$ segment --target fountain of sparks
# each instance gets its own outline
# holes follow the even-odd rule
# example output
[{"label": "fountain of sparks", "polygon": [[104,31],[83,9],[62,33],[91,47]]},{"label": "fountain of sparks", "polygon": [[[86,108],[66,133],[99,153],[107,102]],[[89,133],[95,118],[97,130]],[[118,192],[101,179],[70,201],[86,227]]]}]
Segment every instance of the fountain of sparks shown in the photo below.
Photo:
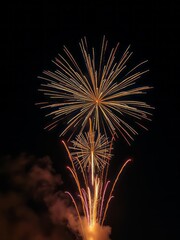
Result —
[{"label": "fountain of sparks", "polygon": [[[72,165],[67,167],[73,177],[77,187],[81,203],[84,218],[86,222],[83,222],[78,205],[75,199],[70,192],[66,192],[71,198],[76,210],[78,215],[82,233],[83,237],[88,240],[90,235],[95,230],[96,224],[103,225],[110,202],[113,197],[113,192],[116,184],[120,175],[125,167],[131,160],[130,158],[124,163],[116,177],[111,187],[109,192],[107,191],[110,186],[110,181],[107,179],[112,147],[112,139],[110,143],[107,138],[98,134],[96,135],[93,129],[91,119],[89,122],[89,132],[84,135],[82,134],[77,137],[76,141],[72,141],[73,147],[68,148],[64,141],[63,142],[68,153],[71,164]],[[94,240],[93,237],[90,239]],[[85,224],[87,228],[83,225]],[[80,176],[81,173],[82,179]]]}]

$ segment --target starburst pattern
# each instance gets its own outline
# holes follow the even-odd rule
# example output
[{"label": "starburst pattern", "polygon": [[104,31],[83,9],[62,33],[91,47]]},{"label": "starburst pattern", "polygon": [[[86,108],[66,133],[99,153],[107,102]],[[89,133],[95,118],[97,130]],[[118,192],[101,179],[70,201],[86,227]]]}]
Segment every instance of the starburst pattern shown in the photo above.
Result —
[{"label": "starburst pattern", "polygon": [[92,47],[92,54],[89,53],[86,37],[80,41],[80,48],[84,59],[85,67],[80,67],[77,62],[68,49],[64,47],[67,58],[60,55],[53,61],[57,68],[54,72],[50,71],[44,71],[43,76],[39,77],[46,83],[42,83],[40,91],[43,91],[44,95],[48,96],[48,102],[43,103],[42,108],[49,108],[51,112],[46,115],[51,116],[53,119],[52,123],[47,126],[47,129],[51,129],[57,126],[59,121],[63,118],[68,123],[61,133],[62,136],[67,133],[70,129],[77,134],[82,132],[87,125],[89,117],[91,118],[95,127],[95,131],[101,132],[106,135],[108,130],[113,136],[120,132],[125,139],[129,142],[137,132],[128,121],[132,118],[138,125],[144,127],[140,122],[144,119],[149,120],[150,114],[148,110],[151,106],[142,101],[136,100],[132,100],[131,96],[136,96],[144,94],[151,87],[147,86],[140,86],[138,87],[135,85],[138,79],[149,70],[141,71],[136,71],[145,61],[137,65],[128,72],[124,73],[128,61],[132,54],[128,47],[118,62],[115,59],[119,44],[108,53],[107,52],[107,40],[103,37],[99,60],[95,58],[95,51]]},{"label": "starburst pattern", "polygon": [[111,152],[112,150],[112,142],[109,141],[108,138],[103,135],[99,134],[95,134],[95,133],[92,128],[92,124],[90,122],[90,128],[89,132],[77,136],[75,140],[72,141],[73,146],[69,147],[74,162],[75,161],[78,165],[80,161],[81,166],[85,169],[87,168],[89,169],[91,168],[91,164],[92,152],[93,154],[93,162],[94,164],[99,170],[105,167],[106,164],[109,164],[109,161],[112,156]]}]

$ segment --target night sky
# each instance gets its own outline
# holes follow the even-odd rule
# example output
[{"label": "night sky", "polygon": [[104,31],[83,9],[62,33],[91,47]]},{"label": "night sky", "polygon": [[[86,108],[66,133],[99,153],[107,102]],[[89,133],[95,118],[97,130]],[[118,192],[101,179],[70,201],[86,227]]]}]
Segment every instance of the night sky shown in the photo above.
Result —
[{"label": "night sky", "polygon": [[[148,59],[147,66],[151,71],[142,79],[154,88],[143,99],[154,107],[152,122],[147,124],[149,131],[141,131],[129,147],[121,137],[114,143],[114,156],[110,170],[110,178],[113,179],[118,169],[129,156],[134,159],[133,163],[126,168],[117,185],[114,198],[107,215],[106,224],[112,227],[112,240],[120,239],[125,240],[136,239],[143,240],[180,239],[178,230],[180,226],[179,199],[178,201],[180,177],[179,152],[179,120],[178,113],[180,108],[178,104],[179,96],[178,52],[180,48],[177,35],[180,29],[178,15],[178,5],[171,1],[166,3],[158,1],[123,1],[106,1],[93,3],[93,1],[59,1],[59,4],[48,1],[30,1],[26,3],[10,2],[3,8],[4,16],[0,23],[1,29],[1,68],[1,119],[0,154],[2,161],[0,174],[0,199],[4,198],[8,191],[15,191],[13,184],[8,185],[8,166],[4,167],[4,159],[9,156],[8,165],[15,164],[20,155],[33,156],[38,159],[48,156],[51,160],[56,173],[61,175],[64,183],[62,189],[72,189],[73,182],[66,170],[68,158],[59,138],[61,126],[50,132],[43,129],[47,121],[44,116],[45,112],[40,109],[34,104],[42,100],[42,96],[37,90],[40,85],[40,81],[37,77],[45,70],[54,68],[51,60],[62,52],[63,45],[67,46],[74,55],[79,54],[78,42],[84,35],[93,46],[99,46],[102,40],[102,35],[106,36],[112,48],[118,41],[124,51],[130,43],[133,53],[133,59],[135,63]],[[41,214],[45,209],[38,210],[38,204],[33,203],[31,207]],[[11,240],[13,239],[0,235],[0,240]],[[1,202],[0,210],[3,211],[4,206]],[[9,226],[13,227],[13,217]]]}]

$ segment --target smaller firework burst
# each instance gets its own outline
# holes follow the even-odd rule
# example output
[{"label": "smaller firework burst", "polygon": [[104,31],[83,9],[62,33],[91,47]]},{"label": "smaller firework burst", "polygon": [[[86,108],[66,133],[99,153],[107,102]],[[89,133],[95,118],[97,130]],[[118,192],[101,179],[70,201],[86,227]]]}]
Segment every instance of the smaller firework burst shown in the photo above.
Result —
[{"label": "smaller firework burst", "polygon": [[[89,170],[92,166],[92,162],[93,162],[95,167],[99,170],[100,170],[106,166],[106,164],[109,164],[109,161],[112,155],[111,151],[112,149],[112,141],[109,141],[108,138],[103,135],[99,134],[96,134],[98,133],[94,131],[94,126],[93,128],[92,124],[90,119],[90,128],[92,128],[88,133],[82,134],[77,136],[75,140],[72,141],[73,146],[68,148],[70,149],[73,160],[78,164],[80,162],[82,167],[85,169],[88,168]],[[91,160],[92,158],[92,153],[93,155],[93,161]]]}]

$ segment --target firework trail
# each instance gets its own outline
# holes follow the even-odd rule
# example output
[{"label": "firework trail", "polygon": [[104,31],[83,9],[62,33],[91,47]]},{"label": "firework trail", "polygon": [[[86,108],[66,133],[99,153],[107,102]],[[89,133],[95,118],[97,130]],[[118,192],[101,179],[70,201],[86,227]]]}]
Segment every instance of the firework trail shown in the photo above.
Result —
[{"label": "firework trail", "polygon": [[[111,148],[112,146],[106,138],[98,135],[96,139],[95,136],[92,125],[92,123],[90,120],[90,126],[88,134],[86,134],[86,138],[84,142],[84,136],[79,136],[77,142],[73,141],[74,147],[69,147],[69,149],[63,140],[63,143],[68,153],[71,164],[71,166],[66,167],[72,175],[76,184],[81,203],[84,219],[81,216],[81,211],[78,206],[75,199],[70,192],[66,192],[71,198],[76,210],[78,215],[81,228],[81,233],[84,239],[90,239],[90,235],[95,229],[97,224],[103,227],[103,225],[110,202],[113,197],[113,192],[119,177],[125,167],[131,160],[130,158],[124,163],[116,177],[110,189],[108,188],[110,184],[110,180],[107,180],[110,157],[111,157]],[[100,162],[104,162],[99,169],[99,164],[97,159],[100,159]],[[100,148],[100,156],[96,157],[99,152]],[[79,167],[80,169],[81,174],[79,174]],[[95,240],[92,236],[91,240]],[[105,147],[101,147],[105,145],[107,149]],[[86,226],[88,226],[86,231]],[[102,138],[102,142],[100,141]],[[96,148],[94,147],[96,144]],[[86,163],[84,166],[84,162]],[[107,156],[104,158],[102,157]]]},{"label": "firework trail", "polygon": [[138,71],[139,67],[145,63],[146,61],[141,62],[130,70],[125,72],[127,62],[131,56],[130,47],[128,47],[118,62],[115,57],[119,46],[118,44],[108,52],[107,47],[108,43],[104,36],[102,43],[99,59],[96,59],[94,47],[90,54],[89,52],[86,37],[79,43],[85,66],[80,67],[77,62],[68,49],[64,46],[65,57],[59,54],[57,58],[53,62],[57,68],[54,72],[50,71],[44,71],[42,76],[40,76],[44,83],[42,84],[40,89],[48,99],[48,101],[41,103],[43,108],[47,108],[51,111],[46,116],[52,116],[52,123],[47,126],[46,129],[51,129],[57,126],[59,121],[64,121],[67,123],[65,129],[61,132],[60,136],[64,135],[70,130],[77,134],[81,133],[88,124],[89,117],[91,118],[96,131],[106,134],[117,135],[116,130],[120,132],[123,137],[129,142],[137,132],[131,125],[129,118],[134,119],[133,123],[137,124],[142,127],[141,120],[150,120],[150,114],[148,110],[152,108],[151,106],[142,101],[136,100],[131,100],[133,96],[135,99],[140,95],[144,94],[151,88],[147,86],[136,87],[136,83],[148,70],[142,71]]}]

